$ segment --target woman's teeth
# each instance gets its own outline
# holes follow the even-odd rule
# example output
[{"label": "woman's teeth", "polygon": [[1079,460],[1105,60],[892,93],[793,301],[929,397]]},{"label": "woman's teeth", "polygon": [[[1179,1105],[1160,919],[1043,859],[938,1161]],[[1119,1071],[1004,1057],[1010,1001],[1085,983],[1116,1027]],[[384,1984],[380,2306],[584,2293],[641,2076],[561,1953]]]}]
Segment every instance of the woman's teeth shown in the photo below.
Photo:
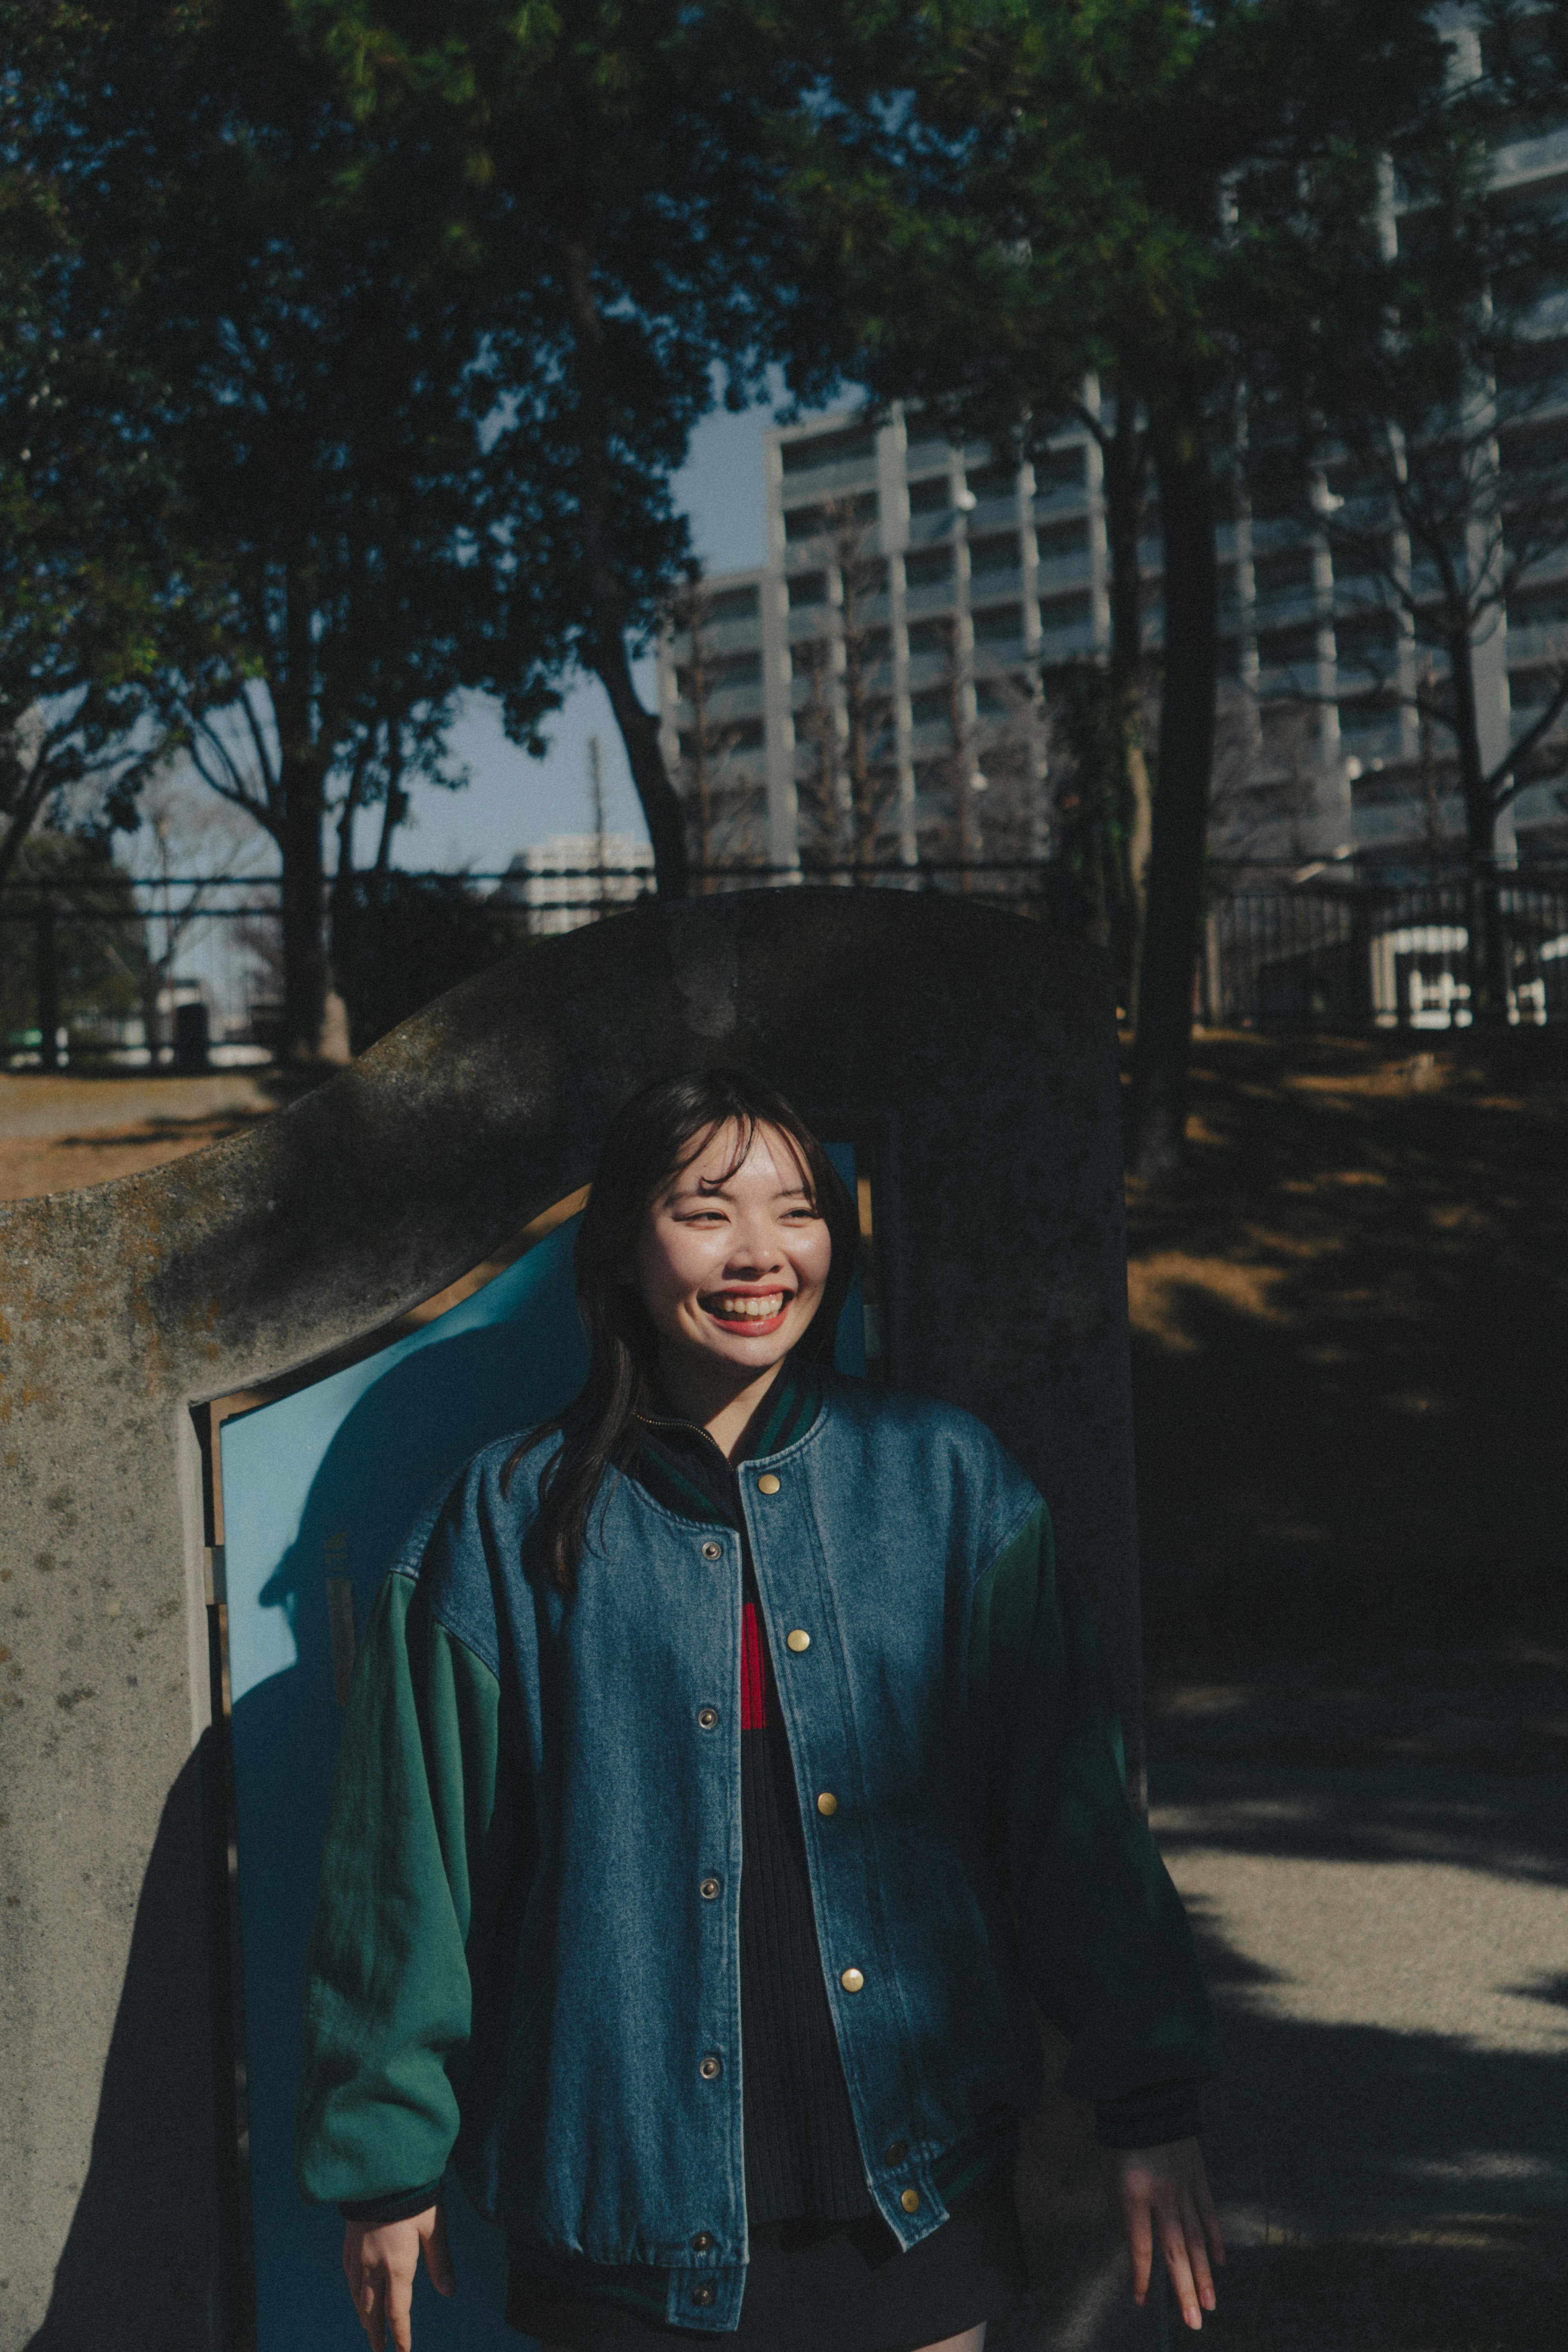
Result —
[{"label": "woman's teeth", "polygon": [[761,1297],[735,1297],[721,1294],[714,1302],[711,1311],[727,1319],[769,1319],[781,1312],[784,1303],[784,1296],[781,1292]]}]

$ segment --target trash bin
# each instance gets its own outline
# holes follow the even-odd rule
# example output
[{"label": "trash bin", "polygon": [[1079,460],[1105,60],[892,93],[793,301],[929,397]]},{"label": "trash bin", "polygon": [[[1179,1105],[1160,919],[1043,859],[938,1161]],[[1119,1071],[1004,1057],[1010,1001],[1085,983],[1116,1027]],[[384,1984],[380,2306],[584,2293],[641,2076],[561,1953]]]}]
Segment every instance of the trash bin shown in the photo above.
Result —
[{"label": "trash bin", "polygon": [[177,1004],[174,1011],[174,1060],[176,1068],[183,1073],[205,1071],[209,1066],[209,1017],[206,1003],[198,1000]]}]

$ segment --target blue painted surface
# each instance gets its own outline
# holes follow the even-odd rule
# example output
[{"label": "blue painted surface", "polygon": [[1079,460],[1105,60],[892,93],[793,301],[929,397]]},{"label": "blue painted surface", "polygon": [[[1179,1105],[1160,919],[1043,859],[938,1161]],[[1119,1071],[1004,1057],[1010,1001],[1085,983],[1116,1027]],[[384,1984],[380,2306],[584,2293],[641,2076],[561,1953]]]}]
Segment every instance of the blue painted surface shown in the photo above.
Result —
[{"label": "blue painted surface", "polygon": [[[247,2067],[258,2352],[349,2352],[362,2340],[339,2267],[342,2226],[335,2212],[304,2206],[293,2183],[293,2108],[299,2063],[305,1958],[342,1718],[333,1694],[327,1580],[348,1579],[361,1628],[382,1576],[430,1492],[491,1440],[549,1417],[578,1391],[588,1365],[571,1288],[572,1219],[473,1297],[378,1355],[220,1426]],[[414,2294],[416,2352],[510,2352],[526,2341],[503,2325],[505,2256],[498,2234],[478,2220],[457,2191],[448,2201],[460,2293],[446,2304],[421,2279]],[[863,1322],[858,1276],[841,1322],[836,1360],[843,1371],[864,1372]],[[831,1157],[853,1188],[853,1151],[836,1145]]]}]

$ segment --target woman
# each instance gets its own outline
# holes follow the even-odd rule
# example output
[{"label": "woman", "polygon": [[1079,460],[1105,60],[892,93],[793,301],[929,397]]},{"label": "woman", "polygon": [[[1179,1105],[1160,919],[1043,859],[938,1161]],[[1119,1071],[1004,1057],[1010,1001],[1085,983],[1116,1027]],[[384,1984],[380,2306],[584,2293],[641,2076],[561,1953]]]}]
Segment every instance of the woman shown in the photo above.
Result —
[{"label": "woman", "polygon": [[973,2352],[1025,2284],[1009,2174],[1016,2124],[1041,2093],[1031,1997],[1073,2040],[1066,2087],[1096,2100],[1103,2166],[1144,2298],[1155,2230],[1188,2326],[1214,2304],[1208,2258],[1224,2259],[1197,2143],[1196,2084],[1212,2070],[1211,2021],[1181,1906],[1121,1787],[1111,1722],[1073,1580],[1055,1577],[1044,1504],[988,1431],[964,1413],[837,1376],[826,1368],[857,1244],[853,1206],[817,1140],[779,1096],[723,1070],[658,1083],[612,1123],[577,1239],[577,1288],[592,1349],[586,1387],[556,1423],[478,1455],[429,1510],[379,1596],[355,1678],[313,1939],[298,2142],[302,2191],[345,2212],[344,2269],[372,2347],[408,2352],[411,2283],[422,2252],[438,2291],[453,2291],[439,2196],[447,2160],[508,2236],[508,2321],[566,2352],[650,2352],[681,2333],[771,2352]]}]

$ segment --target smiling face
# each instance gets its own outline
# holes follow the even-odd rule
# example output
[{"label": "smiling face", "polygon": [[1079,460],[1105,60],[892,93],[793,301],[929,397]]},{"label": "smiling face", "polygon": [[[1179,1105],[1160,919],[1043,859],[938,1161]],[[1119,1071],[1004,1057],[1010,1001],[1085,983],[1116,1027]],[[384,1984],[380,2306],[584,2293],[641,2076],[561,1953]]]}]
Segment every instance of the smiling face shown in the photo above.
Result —
[{"label": "smiling face", "polygon": [[697,1381],[708,1391],[742,1390],[768,1374],[804,1337],[821,1300],[831,1265],[831,1243],[827,1224],[811,1200],[804,1171],[786,1134],[758,1125],[741,1165],[734,1165],[739,1138],[734,1124],[726,1124],[656,1196],[644,1218],[635,1251],[635,1286],[660,1336],[662,1364],[672,1387]]}]

